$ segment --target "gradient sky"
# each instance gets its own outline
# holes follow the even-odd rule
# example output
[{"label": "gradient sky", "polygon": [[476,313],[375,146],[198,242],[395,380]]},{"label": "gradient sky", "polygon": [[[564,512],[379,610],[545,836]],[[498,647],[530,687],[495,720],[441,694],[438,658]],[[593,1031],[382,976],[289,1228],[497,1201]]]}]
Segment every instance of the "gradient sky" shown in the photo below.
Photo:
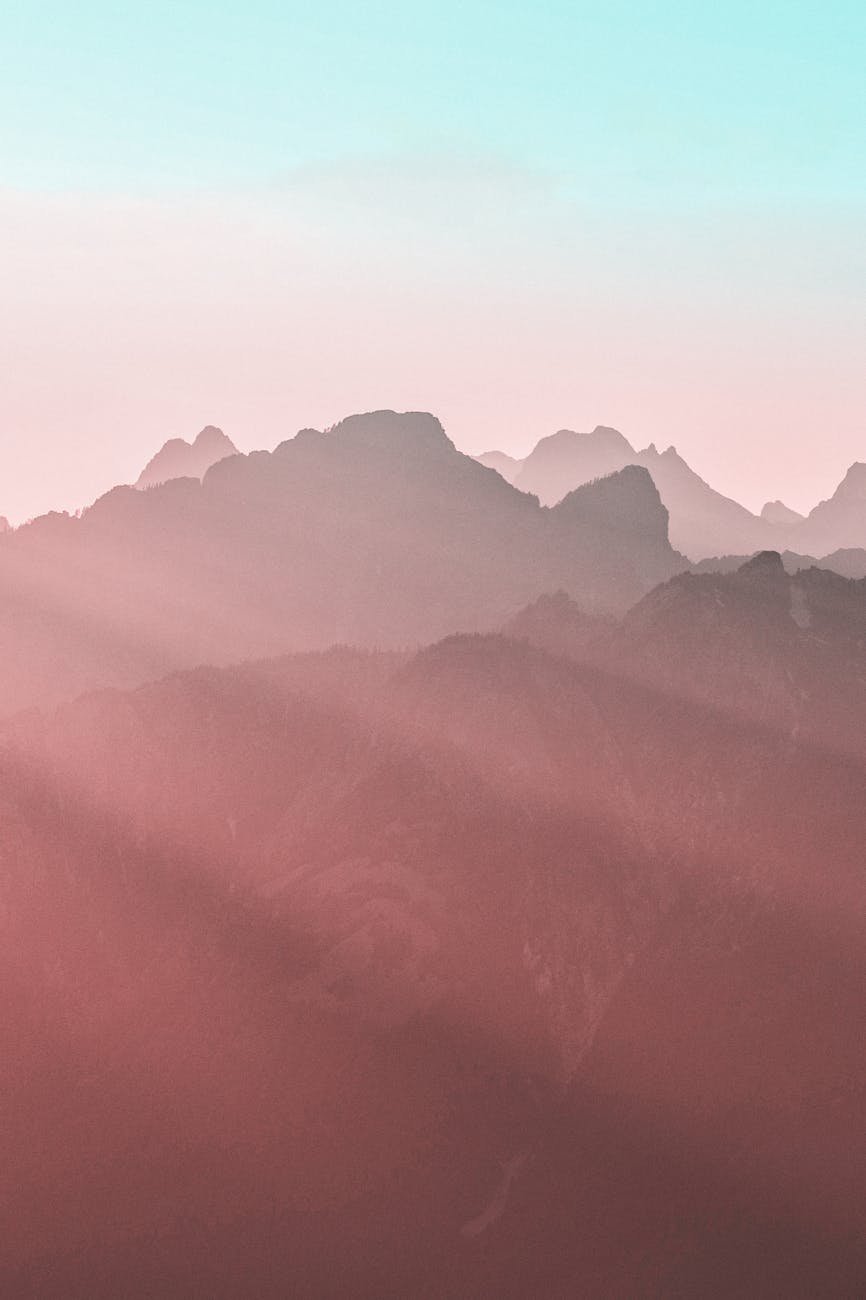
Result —
[{"label": "gradient sky", "polygon": [[162,441],[216,422],[244,449],[272,445],[305,425],[326,425],[354,410],[384,407],[433,409],[462,449],[524,451],[555,428],[616,424],[638,445],[674,443],[704,478],[754,508],[776,495],[803,509],[830,493],[851,460],[866,459],[866,102],[863,84],[866,8],[862,3],[580,3],[329,3],[16,3],[0,6],[0,512],[17,519],[51,507],[74,508],[136,473]]}]

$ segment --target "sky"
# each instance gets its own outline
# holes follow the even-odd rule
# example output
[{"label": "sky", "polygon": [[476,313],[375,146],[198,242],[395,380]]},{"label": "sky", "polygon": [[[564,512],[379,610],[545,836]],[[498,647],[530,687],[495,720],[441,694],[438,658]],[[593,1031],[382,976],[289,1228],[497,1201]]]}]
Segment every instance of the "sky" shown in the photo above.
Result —
[{"label": "sky", "polygon": [[216,423],[244,450],[272,446],[304,426],[324,427],[356,409],[432,409],[460,448],[473,453],[496,447],[519,456],[556,428],[615,424],[638,446],[673,444],[706,480],[754,509],[776,496],[803,510],[830,494],[852,460],[866,460],[866,101],[862,75],[866,6],[856,3],[681,2],[397,2],[114,3],[0,0],[0,512],[17,521],[50,508],[79,508],[116,482],[131,481],[162,442]]}]

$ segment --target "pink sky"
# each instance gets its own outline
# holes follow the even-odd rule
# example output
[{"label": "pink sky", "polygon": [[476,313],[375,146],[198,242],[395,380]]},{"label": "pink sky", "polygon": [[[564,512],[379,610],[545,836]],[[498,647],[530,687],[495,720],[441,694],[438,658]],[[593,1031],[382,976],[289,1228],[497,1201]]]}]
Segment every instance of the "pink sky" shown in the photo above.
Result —
[{"label": "pink sky", "polygon": [[866,326],[833,248],[849,241],[855,214],[824,219],[825,243],[814,246],[815,219],[787,219],[763,210],[748,221],[718,210],[680,215],[650,210],[619,220],[560,192],[540,175],[443,159],[432,167],[393,157],[367,165],[308,169],[257,193],[146,197],[0,194],[4,310],[0,316],[4,379],[0,416],[0,512],[16,521],[49,508],[77,508],[115,483],[133,479],[161,442],[218,423],[242,450],[272,446],[308,424],[322,427],[353,411],[385,407],[433,410],[458,446],[473,453],[495,447],[519,455],[559,427],[618,426],[636,446],[672,444],[713,485],[755,509],[777,495],[801,510],[830,494],[853,459],[866,459]]}]

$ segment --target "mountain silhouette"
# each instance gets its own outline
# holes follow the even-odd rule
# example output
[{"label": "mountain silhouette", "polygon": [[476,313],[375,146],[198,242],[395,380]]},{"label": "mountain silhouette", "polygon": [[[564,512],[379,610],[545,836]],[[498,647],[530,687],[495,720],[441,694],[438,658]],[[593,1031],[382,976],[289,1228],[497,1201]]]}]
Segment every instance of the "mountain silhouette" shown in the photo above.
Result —
[{"label": "mountain silhouette", "polygon": [[866,547],[866,464],[857,462],[851,466],[832,497],[816,505],[805,519],[790,531],[790,545],[810,553],[823,554],[844,549]]},{"label": "mountain silhouette", "polygon": [[481,464],[494,469],[507,481],[512,483],[521,466],[521,461],[504,453],[495,450],[478,455],[475,459]]},{"label": "mountain silhouette", "polygon": [[[599,426],[591,433],[577,433],[566,429],[541,440],[516,471],[510,464],[508,477],[522,490],[536,494],[543,503],[555,504],[570,490],[597,477],[614,472],[632,464],[647,468],[669,513],[671,545],[695,561],[714,555],[749,552],[774,543],[776,536],[775,521],[757,517],[736,502],[715,491],[692,470],[672,446],[660,453],[653,444],[639,452],[615,429]],[[487,453],[485,463],[499,469],[497,458],[503,453]]]},{"label": "mountain silhouette", "polygon": [[213,426],[205,426],[191,444],[178,437],[167,441],[148,463],[137,480],[136,487],[142,489],[163,483],[169,480],[184,477],[203,478],[209,468],[223,458],[237,454],[237,449],[229,438],[219,429]]},{"label": "mountain silhouette", "polygon": [[545,594],[516,614],[503,628],[504,634],[518,641],[524,640],[552,654],[578,659],[585,659],[591,650],[613,626],[613,619],[588,616],[564,591]]},{"label": "mountain silhouette", "polygon": [[530,454],[523,462],[513,481],[521,490],[533,493],[545,504],[555,504],[568,492],[583,484],[621,469],[632,462],[634,450],[624,436],[614,429],[598,425],[591,433],[580,433],[565,429],[540,440]]},{"label": "mountain silhouette", "polygon": [[[800,570],[814,567],[832,570],[844,577],[858,579],[866,577],[866,548],[845,548],[819,558],[789,550],[781,551],[781,559],[786,570],[792,574]],[[732,572],[740,568],[750,557],[746,555],[732,555],[708,558],[691,567],[693,572]]]},{"label": "mountain silhouette", "polygon": [[452,631],[491,631],[546,590],[565,589],[590,613],[622,612],[656,583],[687,566],[667,539],[667,516],[648,473],[635,467],[577,491],[550,510],[456,450],[433,415],[380,412],[350,417],[328,431],[305,430],[270,452],[230,456],[211,466],[200,483],[195,477],[172,479],[145,492],[119,486],[99,499],[79,517],[48,515],[4,537],[0,546],[0,665],[0,714],[24,705],[66,698],[99,685],[131,685],[174,669],[344,643],[370,647],[400,647],[432,641]]},{"label": "mountain silhouette", "polygon": [[804,516],[786,505],[780,500],[765,503],[762,509],[760,517],[773,525],[784,527],[789,527],[802,522]]}]

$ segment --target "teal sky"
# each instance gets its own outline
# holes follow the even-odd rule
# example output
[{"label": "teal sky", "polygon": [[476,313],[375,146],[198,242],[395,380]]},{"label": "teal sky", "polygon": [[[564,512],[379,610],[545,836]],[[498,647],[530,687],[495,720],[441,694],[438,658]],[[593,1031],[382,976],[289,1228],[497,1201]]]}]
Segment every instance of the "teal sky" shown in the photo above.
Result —
[{"label": "teal sky", "polygon": [[6,184],[40,188],[260,185],[303,163],[390,151],[482,153],[553,173],[578,191],[589,189],[599,200],[664,203],[671,187],[694,203],[709,195],[759,200],[820,195],[825,201],[863,199],[866,170],[863,53],[866,43],[866,9],[861,3],[634,3],[520,3],[441,0],[436,6],[400,2],[218,3],[12,3],[6,3],[0,70],[0,132]]},{"label": "teal sky", "polygon": [[[852,458],[866,459],[863,383],[866,183],[865,6],[860,3],[508,3],[245,3],[5,3],[0,10],[0,196],[12,393],[0,419],[0,472],[19,478],[22,509],[93,491],[102,476],[131,474],[152,444],[216,420],[244,445],[269,445],[278,432],[365,405],[431,405],[460,445],[474,451],[496,443],[519,453],[552,428],[618,421],[637,442],[674,441],[701,472],[752,506],[780,493],[805,506],[830,489]],[[27,461],[20,444],[42,436],[57,447],[57,478],[46,485],[42,460]],[[196,314],[201,327],[185,382],[178,361]],[[216,312],[239,315],[234,334],[209,335]],[[304,361],[295,368],[271,354],[275,333]],[[149,377],[147,400],[133,392],[131,353]],[[230,355],[250,381],[227,388],[223,370]],[[376,346],[360,345],[356,331],[372,316]],[[406,329],[412,319],[416,348],[407,356]],[[125,341],[108,377],[105,361]],[[478,364],[460,368],[468,348]]]}]

